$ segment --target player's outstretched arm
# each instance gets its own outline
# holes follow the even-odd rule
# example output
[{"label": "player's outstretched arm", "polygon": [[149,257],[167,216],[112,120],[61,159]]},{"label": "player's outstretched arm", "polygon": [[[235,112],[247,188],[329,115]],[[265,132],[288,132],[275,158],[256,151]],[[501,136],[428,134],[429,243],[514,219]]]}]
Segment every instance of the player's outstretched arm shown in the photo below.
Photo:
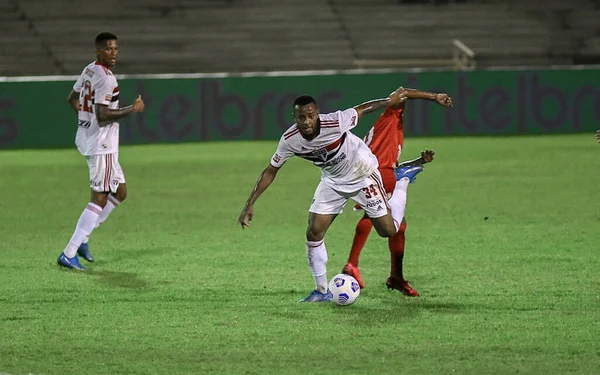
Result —
[{"label": "player's outstretched arm", "polygon": [[411,160],[403,162],[402,163],[398,162],[397,163],[396,168],[400,168],[412,165],[421,165],[421,166],[427,163],[429,163],[433,161],[435,154],[436,153],[432,150],[425,150],[421,152],[421,157]]},{"label": "player's outstretched arm", "polygon": [[393,92],[386,98],[371,100],[354,107],[358,114],[359,118],[364,114],[371,113],[383,108],[395,106],[399,105],[407,99],[405,95],[403,90],[399,89]]},{"label": "player's outstretched arm", "polygon": [[73,90],[72,89],[67,99],[67,101],[72,109],[73,109],[75,113],[78,113],[80,109],[81,105],[79,99],[79,93]]},{"label": "player's outstretched arm", "polygon": [[259,197],[270,185],[274,180],[280,168],[275,167],[269,163],[269,166],[265,168],[259,177],[238,219],[238,223],[242,226],[242,229],[250,226],[253,216],[253,205]]},{"label": "player's outstretched arm", "polygon": [[444,93],[436,93],[421,91],[414,89],[404,89],[405,95],[408,99],[421,99],[435,101],[439,104],[446,107],[452,107],[452,99],[448,94]]},{"label": "player's outstretched arm", "polygon": [[99,104],[95,104],[95,110],[96,116],[100,124],[107,122],[115,121],[127,116],[132,113],[144,111],[144,103],[140,95],[135,99],[133,104],[129,106],[117,109],[111,109],[106,105]]}]

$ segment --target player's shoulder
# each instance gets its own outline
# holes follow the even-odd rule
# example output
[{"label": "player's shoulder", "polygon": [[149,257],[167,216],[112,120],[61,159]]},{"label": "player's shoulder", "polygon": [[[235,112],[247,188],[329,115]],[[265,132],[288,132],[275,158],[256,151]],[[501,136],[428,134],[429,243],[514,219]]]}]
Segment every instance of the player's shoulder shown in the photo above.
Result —
[{"label": "player's shoulder", "polygon": [[85,79],[89,80],[95,77],[97,74],[96,70],[94,66],[94,62],[92,62],[88,64],[82,69],[80,76],[84,78]]},{"label": "player's shoulder", "polygon": [[321,126],[321,128],[332,128],[339,127],[340,121],[340,115],[341,111],[337,111],[328,113],[320,114],[319,113],[319,118]]},{"label": "player's shoulder", "polygon": [[299,137],[300,136],[300,132],[298,127],[297,127],[295,123],[289,127],[283,134],[281,138],[282,141],[288,142],[292,141],[295,137]]},{"label": "player's shoulder", "polygon": [[334,112],[327,113],[319,115],[322,127],[332,127],[339,126],[341,122],[348,122],[348,121],[352,122],[356,120],[357,114],[355,108],[349,108],[344,110],[338,110]]},{"label": "player's shoulder", "polygon": [[105,65],[98,61],[95,61],[93,64],[95,70],[101,73],[102,73],[103,76],[106,76],[113,77],[113,74],[109,67]]},{"label": "player's shoulder", "polygon": [[109,82],[116,82],[116,78],[108,67],[97,61],[92,63],[86,67],[93,72],[94,76],[94,80],[98,81]]}]

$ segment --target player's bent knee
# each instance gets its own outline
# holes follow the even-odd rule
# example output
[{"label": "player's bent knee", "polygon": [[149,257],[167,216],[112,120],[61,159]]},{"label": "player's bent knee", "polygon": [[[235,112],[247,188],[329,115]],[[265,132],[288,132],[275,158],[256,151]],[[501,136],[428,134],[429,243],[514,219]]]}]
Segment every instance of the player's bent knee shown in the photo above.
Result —
[{"label": "player's bent knee", "polygon": [[379,236],[386,238],[389,237],[393,236],[397,231],[397,229],[392,218],[390,217],[391,220],[385,220],[385,218],[373,222],[375,228]]},{"label": "player's bent knee", "polygon": [[309,241],[320,241],[324,239],[325,231],[309,226],[306,232],[306,239]]},{"label": "player's bent knee", "polygon": [[117,200],[122,203],[127,197],[127,193],[126,191],[122,192],[117,191],[116,195],[115,193],[114,195]]},{"label": "player's bent knee", "polygon": [[103,208],[106,206],[108,195],[107,193],[93,191],[92,194],[91,199],[90,201],[95,204]]},{"label": "player's bent knee", "polygon": [[114,196],[119,202],[123,202],[127,197],[127,190],[126,185],[122,184],[120,184]]},{"label": "player's bent knee", "polygon": [[376,230],[379,236],[384,237],[384,238],[391,237],[396,233],[396,228],[394,227],[390,227],[389,225],[386,225],[382,226],[376,227]]}]

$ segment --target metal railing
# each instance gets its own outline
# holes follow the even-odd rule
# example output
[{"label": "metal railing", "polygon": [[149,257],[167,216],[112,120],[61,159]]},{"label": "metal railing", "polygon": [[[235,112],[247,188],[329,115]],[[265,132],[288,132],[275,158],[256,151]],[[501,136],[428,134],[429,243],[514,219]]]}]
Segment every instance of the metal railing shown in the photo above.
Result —
[{"label": "metal railing", "polygon": [[476,58],[475,54],[471,49],[458,39],[452,39],[451,44],[452,53],[450,58],[407,58],[385,59],[357,59],[353,61],[353,65],[359,69],[388,68],[452,68],[458,70],[473,70],[476,66]]}]

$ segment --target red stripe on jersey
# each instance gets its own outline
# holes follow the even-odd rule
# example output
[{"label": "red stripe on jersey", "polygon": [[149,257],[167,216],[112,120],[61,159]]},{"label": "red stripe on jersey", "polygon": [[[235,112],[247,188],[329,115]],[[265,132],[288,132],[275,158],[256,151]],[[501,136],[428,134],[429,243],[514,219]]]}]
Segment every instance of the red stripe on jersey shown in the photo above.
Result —
[{"label": "red stripe on jersey", "polygon": [[118,86],[113,89],[113,93],[115,93],[119,92],[119,87]]},{"label": "red stripe on jersey", "polygon": [[284,139],[287,139],[291,137],[299,132],[299,128],[296,128],[284,134]]},{"label": "red stripe on jersey", "polygon": [[333,150],[334,149],[340,145],[344,137],[343,136],[331,144],[325,147],[326,150],[329,151]]},{"label": "red stripe on jersey", "polygon": [[339,125],[339,121],[337,120],[321,120],[320,123],[321,126],[324,127],[330,127],[337,126]]}]

